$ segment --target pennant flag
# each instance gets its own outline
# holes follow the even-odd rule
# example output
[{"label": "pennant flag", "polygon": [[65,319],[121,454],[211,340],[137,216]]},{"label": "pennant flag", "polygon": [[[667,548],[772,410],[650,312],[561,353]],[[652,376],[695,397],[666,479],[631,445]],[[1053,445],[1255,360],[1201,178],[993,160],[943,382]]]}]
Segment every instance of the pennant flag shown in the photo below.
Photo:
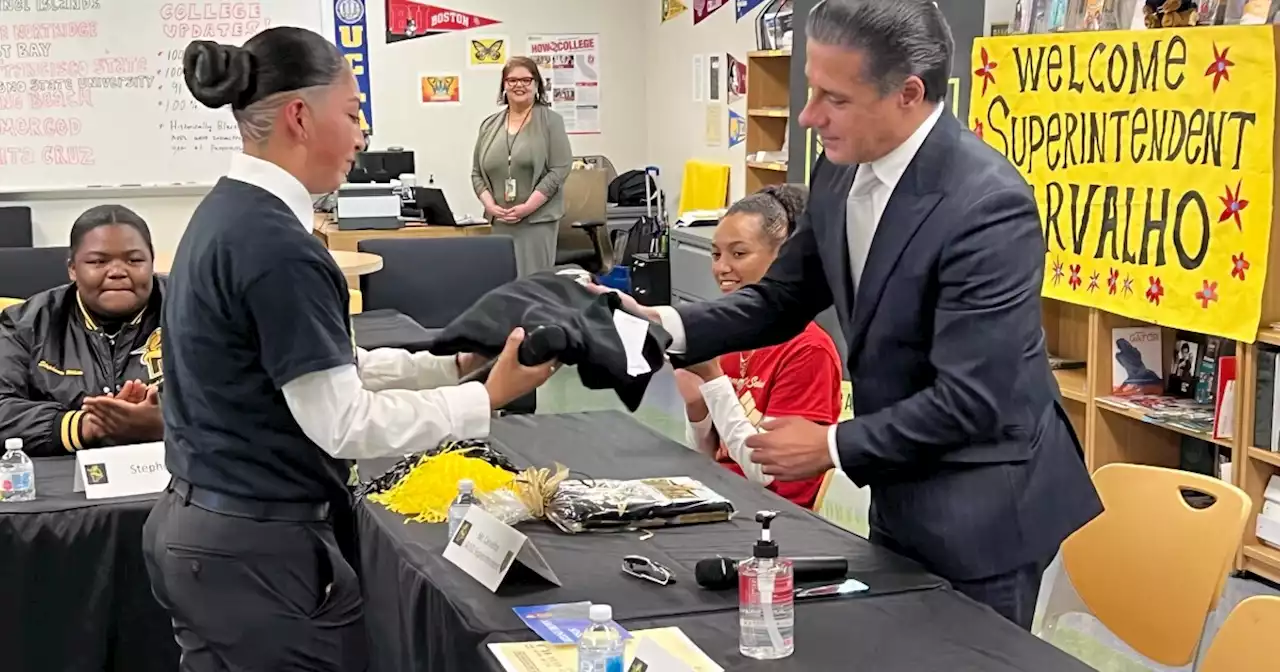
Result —
[{"label": "pennant flag", "polygon": [[730,54],[726,54],[727,90],[729,103],[732,104],[743,98],[746,94],[747,86],[747,64],[735,58]]},{"label": "pennant flag", "polygon": [[680,0],[662,0],[662,22],[666,22],[671,20],[688,10],[688,7]]},{"label": "pennant flag", "polygon": [[729,114],[728,129],[729,147],[732,148],[744,142],[746,137],[746,121],[745,117],[730,109]]},{"label": "pennant flag", "polygon": [[387,43],[391,43],[445,33],[458,32],[498,24],[498,20],[418,2],[414,0],[386,0]]},{"label": "pennant flag", "polygon": [[698,24],[719,9],[729,3],[730,0],[693,0],[693,5],[694,25]]},{"label": "pennant flag", "polygon": [[766,0],[735,0],[736,4],[736,21],[740,21],[745,17],[753,10],[763,3]]}]

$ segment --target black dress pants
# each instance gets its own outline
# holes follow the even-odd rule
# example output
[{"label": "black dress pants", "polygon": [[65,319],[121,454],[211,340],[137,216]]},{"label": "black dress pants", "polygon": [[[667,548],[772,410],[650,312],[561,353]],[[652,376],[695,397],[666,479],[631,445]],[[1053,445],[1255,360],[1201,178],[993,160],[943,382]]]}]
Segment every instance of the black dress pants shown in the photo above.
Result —
[{"label": "black dress pants", "polygon": [[248,672],[361,672],[367,668],[367,636],[364,627],[360,587],[355,571],[343,556],[330,523],[263,520],[221,514],[201,508],[171,490],[160,498],[143,528],[144,553],[155,597],[170,615],[181,652],[180,670],[187,672],[241,671]]}]

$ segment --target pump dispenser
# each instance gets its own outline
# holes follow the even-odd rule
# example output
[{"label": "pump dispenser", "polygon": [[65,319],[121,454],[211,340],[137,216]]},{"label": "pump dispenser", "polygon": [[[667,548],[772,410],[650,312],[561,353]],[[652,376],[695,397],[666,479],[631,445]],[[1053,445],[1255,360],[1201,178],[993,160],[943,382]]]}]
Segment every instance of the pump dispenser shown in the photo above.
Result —
[{"label": "pump dispenser", "polygon": [[752,558],[741,563],[738,569],[740,598],[740,652],[746,657],[763,660],[779,659],[790,656],[794,650],[794,575],[791,560],[779,559],[779,546],[771,537],[770,526],[778,514],[774,511],[758,511],[754,519],[761,525],[761,535],[753,547]]}]

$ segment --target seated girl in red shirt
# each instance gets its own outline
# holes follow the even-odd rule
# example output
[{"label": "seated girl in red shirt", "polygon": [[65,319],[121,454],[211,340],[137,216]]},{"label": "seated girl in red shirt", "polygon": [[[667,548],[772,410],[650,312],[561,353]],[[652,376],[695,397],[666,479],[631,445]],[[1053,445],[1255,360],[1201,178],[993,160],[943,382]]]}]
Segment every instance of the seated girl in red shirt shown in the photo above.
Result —
[{"label": "seated girl in red shirt", "polygon": [[[689,444],[726,467],[804,507],[813,508],[823,477],[785,483],[763,473],[760,465],[752,462],[745,438],[758,432],[758,425],[767,418],[796,416],[824,424],[836,424],[841,408],[841,365],[832,339],[815,323],[810,323],[801,334],[782,344],[751,351],[727,354],[716,360],[674,372],[690,423]],[[717,225],[712,244],[712,271],[722,292],[728,293],[761,280],[776,256],[780,247],[794,229],[807,200],[807,188],[797,185],[770,186],[735,203]]]}]

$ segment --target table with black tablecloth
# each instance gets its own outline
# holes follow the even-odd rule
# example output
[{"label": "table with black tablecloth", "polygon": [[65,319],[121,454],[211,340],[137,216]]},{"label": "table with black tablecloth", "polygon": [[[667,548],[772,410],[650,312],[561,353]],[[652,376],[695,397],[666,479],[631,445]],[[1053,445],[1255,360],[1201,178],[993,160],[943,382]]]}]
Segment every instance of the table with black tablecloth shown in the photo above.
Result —
[{"label": "table with black tablecloth", "polygon": [[[412,523],[374,503],[361,502],[356,511],[361,538],[361,561],[375,672],[478,669],[493,664],[482,645],[488,640],[530,638],[511,607],[588,600],[613,604],[615,618],[634,628],[649,623],[681,625],[707,651],[737,651],[737,591],[713,592],[698,588],[692,570],[698,560],[719,555],[744,557],[760,531],[751,514],[765,508],[783,512],[772,528],[784,555],[837,555],[849,558],[850,574],[871,587],[867,593],[821,606],[803,604],[799,632],[814,631],[807,623],[817,620],[827,632],[842,622],[872,621],[880,634],[913,628],[914,616],[944,607],[957,618],[956,631],[984,633],[976,646],[996,661],[1006,656],[1015,663],[1003,669],[1078,670],[1069,658],[1007,623],[991,611],[958,595],[916,564],[842,530],[645,427],[623,413],[604,413],[506,417],[493,422],[492,443],[519,466],[564,464],[580,475],[603,478],[692,476],[732,501],[740,514],[730,522],[657,530],[646,541],[639,532],[566,535],[541,522],[520,525],[563,581],[563,587],[553,587],[517,565],[495,595],[441,557],[447,538],[446,526]],[[663,588],[625,576],[619,570],[623,555],[644,555],[675,570],[678,582]],[[906,665],[930,653],[911,650],[929,644],[928,635],[881,644]],[[846,662],[838,631],[822,650]],[[931,651],[946,656],[945,642]],[[364,476],[374,472],[362,464]]]},{"label": "table with black tablecloth", "polygon": [[6,670],[38,672],[171,672],[177,669],[178,654],[169,619],[153,598],[142,555],[141,531],[156,495],[88,502],[82,493],[73,493],[74,457],[35,459],[37,497],[36,501],[0,504],[0,590],[6,605],[0,611],[0,665]]}]

